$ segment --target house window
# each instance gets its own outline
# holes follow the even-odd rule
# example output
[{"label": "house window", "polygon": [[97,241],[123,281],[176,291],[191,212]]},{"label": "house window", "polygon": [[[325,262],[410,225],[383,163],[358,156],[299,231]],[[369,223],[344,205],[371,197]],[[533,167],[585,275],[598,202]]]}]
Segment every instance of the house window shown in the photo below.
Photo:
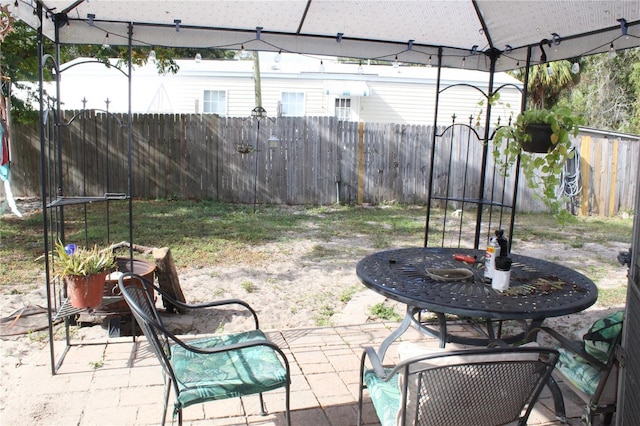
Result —
[{"label": "house window", "polygon": [[203,113],[213,113],[221,115],[226,115],[226,92],[218,90],[204,90]]},{"label": "house window", "polygon": [[351,120],[351,99],[347,98],[335,98],[335,116],[340,120],[348,121]]},{"label": "house window", "polygon": [[304,93],[300,92],[282,92],[282,99],[281,103],[282,107],[282,114],[285,116],[304,116]]}]

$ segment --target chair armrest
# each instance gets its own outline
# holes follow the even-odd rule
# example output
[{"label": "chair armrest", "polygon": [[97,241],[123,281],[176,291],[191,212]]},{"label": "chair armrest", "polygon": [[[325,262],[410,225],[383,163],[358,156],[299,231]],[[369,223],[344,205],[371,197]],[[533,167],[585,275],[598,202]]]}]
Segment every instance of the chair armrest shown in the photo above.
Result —
[{"label": "chair armrest", "polygon": [[[173,299],[168,295],[166,298],[175,305],[185,309],[191,309],[195,310],[200,309],[204,309],[214,307],[218,307],[230,305],[239,305],[245,308],[250,313],[254,320],[255,325],[255,329],[259,329],[259,322],[257,314],[253,308],[246,302],[240,299],[227,299],[215,301],[193,304],[184,303],[177,301]],[[163,294],[163,299],[165,296]]]},{"label": "chair armrest", "polygon": [[527,340],[531,339],[541,331],[546,333],[559,342],[562,347],[578,355],[595,368],[602,370],[606,368],[606,364],[591,355],[585,351],[580,342],[572,341],[551,328],[545,326],[541,326],[530,330]]},{"label": "chair armrest", "polygon": [[146,287],[153,290],[162,296],[163,299],[166,300],[173,305],[183,309],[201,309],[213,307],[219,307],[227,305],[239,305],[245,308],[250,313],[254,320],[255,329],[259,329],[259,323],[257,314],[253,308],[246,302],[240,299],[227,299],[201,303],[191,304],[179,301],[174,298],[165,291],[144,277],[133,273],[128,273],[123,275],[123,277],[132,277],[143,282]]},{"label": "chair armrest", "polygon": [[377,376],[386,381],[388,381],[395,373],[395,368],[393,374],[387,374],[387,371],[380,360],[376,351],[373,347],[365,347],[363,352],[361,364],[361,370],[364,371],[364,364],[367,357],[371,364],[373,370]]}]

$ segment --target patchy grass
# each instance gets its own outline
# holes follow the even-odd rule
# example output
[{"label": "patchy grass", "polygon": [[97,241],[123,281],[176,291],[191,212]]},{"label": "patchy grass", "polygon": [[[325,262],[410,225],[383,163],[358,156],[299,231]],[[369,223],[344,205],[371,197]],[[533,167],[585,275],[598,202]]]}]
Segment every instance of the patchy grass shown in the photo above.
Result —
[{"label": "patchy grass", "polygon": [[250,281],[244,281],[241,283],[241,287],[248,293],[252,293],[256,291],[257,290],[257,286],[252,282]]},{"label": "patchy grass", "polygon": [[361,285],[354,285],[356,286],[351,286],[343,290],[341,294],[340,295],[339,300],[344,303],[347,303],[352,299],[353,295],[360,291],[361,291],[365,288]]},{"label": "patchy grass", "polygon": [[387,320],[395,322],[399,322],[403,320],[402,316],[397,313],[393,306],[388,306],[383,303],[379,303],[372,306],[370,311],[372,316],[379,319]]},{"label": "patchy grass", "polygon": [[614,306],[624,305],[626,302],[627,285],[619,287],[599,289],[598,294],[598,305],[607,308]]},{"label": "patchy grass", "polygon": [[[371,247],[377,250],[399,247],[422,246],[424,238],[425,209],[421,206],[387,205],[374,207],[330,206],[313,207],[305,206],[261,206],[254,211],[253,206],[204,201],[166,200],[137,201],[133,202],[133,243],[151,247],[170,247],[178,269],[217,266],[231,266],[241,264],[249,267],[263,265],[275,256],[272,252],[253,249],[272,242],[285,249],[297,242],[315,241],[311,251],[306,257],[308,261],[341,259],[358,260],[369,252]],[[21,219],[6,214],[0,222],[0,293],[20,293],[44,286],[44,263],[41,259],[43,248],[42,213],[28,213]],[[551,215],[537,214],[517,214],[516,219],[516,238],[525,241],[557,241],[575,249],[592,242],[603,241],[631,243],[632,218],[577,218],[561,228]],[[66,241],[89,246],[95,244],[104,245],[129,240],[128,222],[128,202],[108,203],[108,214],[105,215],[107,203],[95,203],[84,206],[65,206]],[[596,279],[604,273],[595,267],[590,278]],[[346,300],[353,295],[344,293],[340,298]],[[104,235],[108,219],[110,235]],[[337,240],[345,244],[325,244]],[[85,234],[85,213],[88,226]]]},{"label": "patchy grass", "polygon": [[316,326],[325,327],[332,325],[331,319],[335,312],[335,308],[330,304],[324,304],[317,309],[315,314],[313,318]]},{"label": "patchy grass", "polygon": [[595,217],[578,217],[561,227],[552,216],[547,214],[517,214],[516,222],[517,237],[523,241],[537,241],[542,240],[563,242],[574,248],[581,248],[585,243],[602,241],[630,243],[633,221],[632,217],[613,217],[609,218]]}]

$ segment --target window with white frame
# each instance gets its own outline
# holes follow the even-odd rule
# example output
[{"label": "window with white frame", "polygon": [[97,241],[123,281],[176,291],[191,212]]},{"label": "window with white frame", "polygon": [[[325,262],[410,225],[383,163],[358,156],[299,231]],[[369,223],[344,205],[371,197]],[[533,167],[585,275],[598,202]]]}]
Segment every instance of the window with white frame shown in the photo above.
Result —
[{"label": "window with white frame", "polygon": [[213,113],[225,116],[227,112],[226,107],[226,92],[222,90],[204,90],[203,111],[205,113]]},{"label": "window with white frame", "polygon": [[304,92],[282,92],[282,97],[281,101],[282,111],[283,116],[304,116],[305,111],[304,108]]},{"label": "window with white frame", "polygon": [[351,121],[351,99],[347,98],[335,98],[335,116],[338,120]]}]

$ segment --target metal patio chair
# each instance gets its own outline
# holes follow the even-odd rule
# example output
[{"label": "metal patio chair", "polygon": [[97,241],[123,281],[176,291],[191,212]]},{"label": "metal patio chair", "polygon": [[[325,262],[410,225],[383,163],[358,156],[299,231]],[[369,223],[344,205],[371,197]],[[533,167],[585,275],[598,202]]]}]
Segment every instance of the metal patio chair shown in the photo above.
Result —
[{"label": "metal patio chair", "polygon": [[[175,300],[142,276],[127,272],[119,278],[119,285],[123,296],[162,366],[165,384],[164,409],[161,424],[165,423],[171,389],[175,392],[175,398],[173,418],[178,417],[178,423],[182,424],[182,408],[199,403],[254,394],[259,394],[261,413],[265,414],[264,401],[261,393],[285,387],[285,413],[287,424],[290,425],[290,370],[287,358],[281,349],[269,340],[259,328],[257,314],[246,302],[236,299],[223,300],[200,304],[186,304]],[[179,338],[165,328],[155,304],[155,294],[159,294],[175,306],[186,310],[201,309],[231,305],[243,306],[254,319],[255,328],[249,331],[225,335],[217,335],[186,341]],[[123,285],[126,280],[140,285]]]},{"label": "metal patio chair", "polygon": [[[586,403],[586,411],[582,418],[583,424],[592,425],[596,415],[604,415],[603,424],[610,424],[616,410],[619,364],[616,354],[616,350],[621,340],[624,316],[624,311],[618,311],[607,315],[593,323],[581,341],[573,341],[554,330],[548,327],[540,327],[531,331],[528,340],[532,340],[541,331],[549,335],[560,344],[558,350],[560,354],[554,375],[562,379],[565,384]],[[564,401],[561,391],[553,377],[549,380],[549,387],[554,399],[556,415],[561,421],[565,421]]]},{"label": "metal patio chair", "polygon": [[[517,421],[519,425],[525,425],[533,407],[556,363],[558,352],[552,349],[537,347],[518,347],[460,350],[425,350],[422,355],[403,357],[401,351],[402,343],[398,349],[400,361],[397,365],[384,367],[373,348],[366,347],[361,360],[358,418],[357,425],[362,424],[363,390],[368,389],[376,413],[382,426],[404,425],[493,426]],[[371,364],[371,370],[364,367],[367,358]]]}]

